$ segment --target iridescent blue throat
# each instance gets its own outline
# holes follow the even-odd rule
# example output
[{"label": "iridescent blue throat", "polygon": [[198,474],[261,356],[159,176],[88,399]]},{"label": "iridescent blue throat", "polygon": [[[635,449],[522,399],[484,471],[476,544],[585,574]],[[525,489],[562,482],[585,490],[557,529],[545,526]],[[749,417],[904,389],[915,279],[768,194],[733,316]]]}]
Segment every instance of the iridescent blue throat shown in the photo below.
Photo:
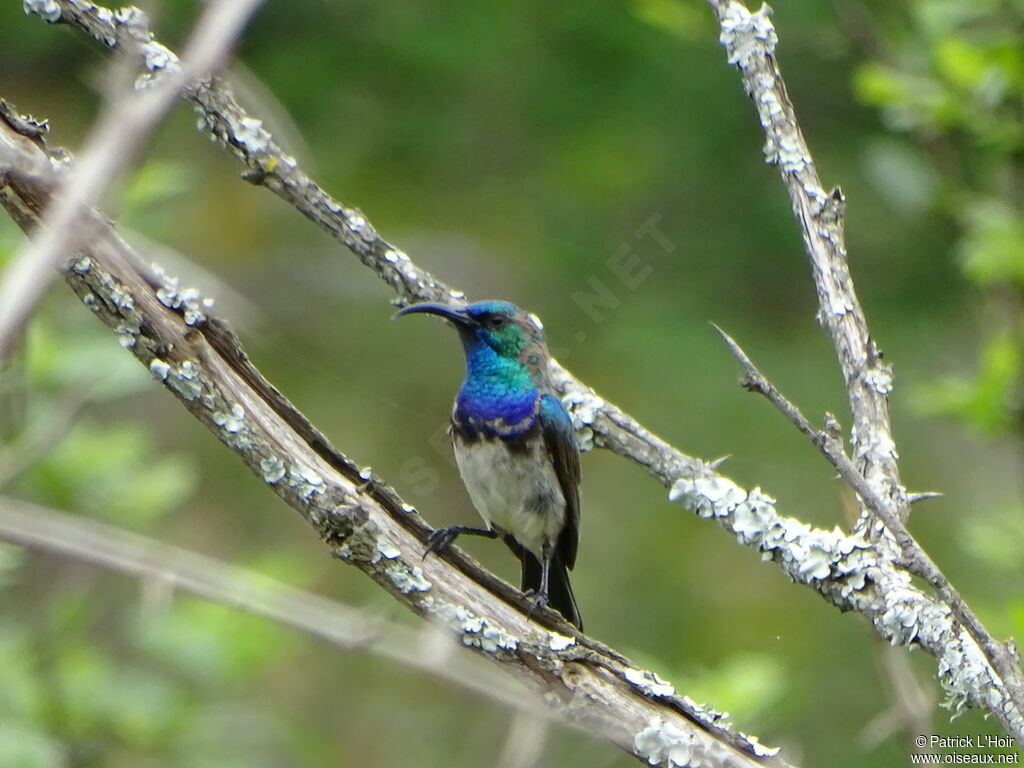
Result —
[{"label": "iridescent blue throat", "polygon": [[467,335],[463,339],[466,353],[467,371],[466,378],[457,395],[454,418],[456,426],[469,437],[476,437],[478,433],[510,440],[520,436],[533,427],[536,420],[539,393],[528,370],[518,359],[502,356],[476,335]]}]

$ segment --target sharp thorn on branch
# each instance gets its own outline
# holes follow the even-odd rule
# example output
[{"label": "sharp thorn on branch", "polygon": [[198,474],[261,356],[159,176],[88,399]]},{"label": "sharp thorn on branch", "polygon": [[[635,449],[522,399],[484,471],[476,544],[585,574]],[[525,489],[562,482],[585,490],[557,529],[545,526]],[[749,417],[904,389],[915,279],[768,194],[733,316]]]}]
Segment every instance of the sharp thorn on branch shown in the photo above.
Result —
[{"label": "sharp thorn on branch", "polygon": [[732,454],[727,454],[707,463],[708,467],[714,470],[716,470],[725,462],[732,457]]},{"label": "sharp thorn on branch", "polygon": [[944,494],[941,492],[918,492],[916,493],[907,493],[905,496],[907,503],[913,503],[929,499],[942,497]]}]

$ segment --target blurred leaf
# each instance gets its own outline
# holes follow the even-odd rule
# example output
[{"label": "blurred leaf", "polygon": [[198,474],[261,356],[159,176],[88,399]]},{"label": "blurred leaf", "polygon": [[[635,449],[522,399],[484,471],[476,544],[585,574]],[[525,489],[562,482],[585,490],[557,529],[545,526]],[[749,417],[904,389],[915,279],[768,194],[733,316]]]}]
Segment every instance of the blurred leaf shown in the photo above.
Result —
[{"label": "blurred leaf", "polygon": [[864,103],[881,108],[894,129],[904,131],[947,126],[956,122],[961,108],[960,102],[939,83],[932,78],[908,71],[902,71],[879,63],[871,62],[856,69],[853,80],[854,91],[858,99]]},{"label": "blurred leaf", "polygon": [[864,103],[875,106],[883,106],[905,105],[910,99],[911,87],[900,72],[887,66],[872,61],[861,66],[855,71],[853,83],[856,96]]},{"label": "blurred leaf", "polygon": [[683,674],[679,687],[695,700],[712,704],[717,710],[730,712],[738,722],[763,724],[769,717],[771,711],[784,696],[787,685],[786,675],[780,659],[769,654],[759,653],[737,653],[724,660],[718,667],[701,671],[695,674]]},{"label": "blurred leaf", "polygon": [[183,693],[171,681],[155,671],[136,666],[122,666],[118,667],[114,680],[110,681],[116,691],[105,703],[112,730],[122,741],[144,748],[158,746],[176,726],[184,710],[185,699]]},{"label": "blurred leaf", "polygon": [[1014,421],[1020,405],[1020,350],[1017,341],[1008,333],[1002,333],[989,341],[983,349],[977,372],[973,378],[949,376],[932,384],[921,387],[915,402],[922,413],[958,416],[983,432],[994,433],[1007,429]]},{"label": "blurred leaf", "polygon": [[64,768],[70,764],[61,744],[39,729],[32,723],[0,717],[0,764],[6,768]]},{"label": "blurred leaf", "polygon": [[[0,666],[0,723],[23,718],[37,720],[42,718],[45,693],[42,687],[43,683],[33,667],[33,660],[29,638],[23,628],[0,622],[0,659],[4,659]],[[5,761],[0,761],[0,765],[6,765]]]},{"label": "blurred leaf", "polygon": [[64,728],[77,739],[98,737],[107,730],[106,708],[111,699],[116,698],[117,689],[114,684],[116,668],[114,664],[96,647],[83,644],[67,644],[55,661],[57,672],[53,697],[59,700]]},{"label": "blurred leaf", "polygon": [[926,38],[940,38],[982,16],[986,13],[998,8],[998,0],[972,0],[968,3],[961,0],[919,0],[908,5],[917,26]]},{"label": "blurred leaf", "polygon": [[45,626],[47,639],[50,644],[58,646],[64,643],[74,643],[79,636],[87,631],[97,616],[96,606],[93,601],[92,588],[96,576],[95,572],[90,572],[88,579],[76,579],[75,583],[55,594],[47,605],[47,609]]},{"label": "blurred leaf", "polygon": [[864,149],[863,160],[866,174],[874,183],[877,193],[889,203],[910,213],[920,213],[930,206],[935,197],[939,182],[937,174],[917,147],[892,139],[875,139]]},{"label": "blurred leaf", "polygon": [[996,509],[978,513],[963,520],[963,540],[966,551],[986,565],[1017,576],[1024,574],[1024,560],[1020,557],[1024,549],[1024,506],[1014,503]]},{"label": "blurred leaf", "polygon": [[153,746],[164,739],[173,729],[182,712],[183,700],[181,692],[168,680],[157,673],[120,660],[115,662],[98,649],[87,645],[65,646],[57,661],[57,695],[70,730],[77,739],[98,739],[118,744],[139,747]]},{"label": "blurred leaf", "polygon": [[144,425],[118,424],[101,427],[91,420],[83,419],[77,423],[57,447],[26,475],[26,481],[41,499],[58,507],[82,511],[130,528],[143,529],[183,503],[193,491],[196,481],[195,465],[189,457],[178,454],[154,456],[150,437]]},{"label": "blurred leaf", "polygon": [[310,566],[309,558],[305,548],[299,551],[285,547],[276,547],[257,552],[244,563],[246,567],[258,573],[292,586],[300,588],[307,588],[321,576],[321,570]]},{"label": "blurred leaf", "polygon": [[940,40],[934,47],[935,65],[938,73],[950,84],[969,93],[974,92],[992,65],[984,52],[960,36],[947,36]]},{"label": "blurred leaf", "polygon": [[1010,617],[1011,626],[1008,633],[1017,638],[1024,636],[1024,597],[1016,597],[1010,601],[1007,610]]},{"label": "blurred leaf", "polygon": [[286,629],[229,607],[189,598],[180,598],[175,601],[173,608],[160,616],[148,616],[139,626],[137,632],[138,642],[143,649],[206,686],[216,686],[228,681],[244,680],[275,661],[291,646],[291,636]]},{"label": "blurred leaf", "polygon": [[137,215],[143,208],[160,203],[189,191],[194,182],[185,166],[178,162],[166,160],[150,160],[144,164],[132,175],[122,191],[122,201],[126,208],[122,215],[126,217]]},{"label": "blurred leaf", "polygon": [[82,319],[82,307],[71,306],[77,319],[72,327],[57,326],[49,317],[37,316],[28,327],[28,372],[35,391],[53,391],[63,394],[79,391],[85,388],[91,398],[100,401],[117,400],[127,395],[154,387],[152,378],[137,361],[125,352],[106,328],[94,320]]},{"label": "blurred leaf", "polygon": [[272,703],[258,700],[220,702],[214,706],[199,707],[183,729],[177,745],[178,758],[171,763],[186,768],[274,768],[295,763],[294,749],[286,748],[288,721]]},{"label": "blurred leaf", "polygon": [[26,560],[26,551],[21,547],[16,545],[0,542],[0,590],[11,586],[17,584],[18,578],[17,572]]},{"label": "blurred leaf", "polygon": [[696,40],[707,34],[710,27],[710,18],[700,7],[677,0],[631,0],[631,11],[639,19],[667,33],[685,40]]},{"label": "blurred leaf", "polygon": [[987,198],[966,206],[965,232],[958,250],[966,275],[981,286],[1009,280],[1024,286],[1024,218],[1004,201],[992,198]]}]

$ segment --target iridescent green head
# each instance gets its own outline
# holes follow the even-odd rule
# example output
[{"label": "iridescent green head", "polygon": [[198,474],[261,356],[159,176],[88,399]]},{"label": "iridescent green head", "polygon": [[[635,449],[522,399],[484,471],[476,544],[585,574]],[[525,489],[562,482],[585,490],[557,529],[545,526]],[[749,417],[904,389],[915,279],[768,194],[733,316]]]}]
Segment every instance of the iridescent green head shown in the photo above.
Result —
[{"label": "iridescent green head", "polygon": [[516,305],[506,301],[490,300],[478,302],[461,307],[430,303],[412,305],[400,311],[397,316],[415,313],[426,313],[446,318],[454,324],[460,335],[465,351],[470,375],[503,368],[507,376],[517,369],[526,373],[535,385],[546,384],[548,352],[539,320]]}]

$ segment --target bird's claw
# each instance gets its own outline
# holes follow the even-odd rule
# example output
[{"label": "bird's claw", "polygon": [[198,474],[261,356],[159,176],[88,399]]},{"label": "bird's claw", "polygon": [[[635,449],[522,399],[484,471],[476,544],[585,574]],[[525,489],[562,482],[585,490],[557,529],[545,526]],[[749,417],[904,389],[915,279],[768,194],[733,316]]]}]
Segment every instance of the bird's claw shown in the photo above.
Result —
[{"label": "bird's claw", "polygon": [[530,606],[527,612],[527,618],[532,617],[535,612],[539,609],[544,609],[548,607],[548,595],[539,593],[532,589],[527,591],[523,594]]},{"label": "bird's claw", "polygon": [[431,533],[427,540],[423,558],[432,553],[438,553],[448,548],[457,536],[459,532],[457,527],[450,527],[435,530]]}]

